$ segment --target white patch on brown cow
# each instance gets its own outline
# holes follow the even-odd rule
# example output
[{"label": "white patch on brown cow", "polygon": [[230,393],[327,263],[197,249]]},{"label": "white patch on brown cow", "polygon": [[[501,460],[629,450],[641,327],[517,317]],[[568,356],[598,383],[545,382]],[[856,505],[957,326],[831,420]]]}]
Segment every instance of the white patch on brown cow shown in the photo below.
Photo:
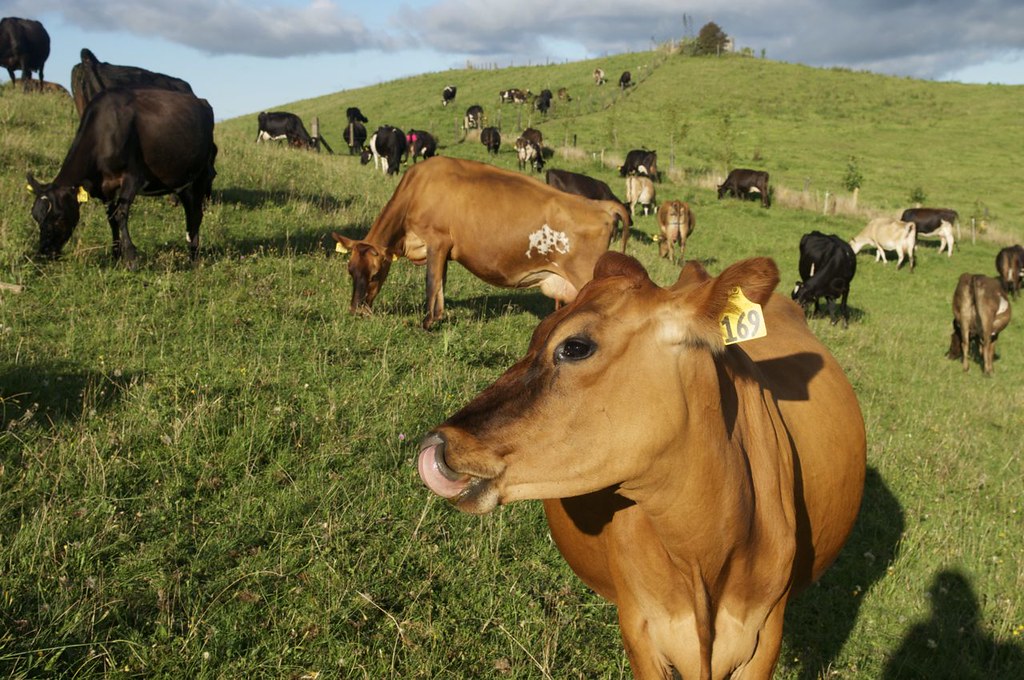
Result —
[{"label": "white patch on brown cow", "polygon": [[537,250],[540,254],[547,255],[553,250],[559,253],[564,254],[570,252],[570,244],[568,236],[563,232],[557,232],[551,229],[549,225],[545,224],[542,228],[529,235],[529,245],[526,253],[526,257],[530,258],[533,250]]},{"label": "white patch on brown cow", "polygon": [[999,305],[998,309],[997,314],[1002,314],[1006,312],[1009,307],[1009,302],[1005,297],[1001,297],[999,301]]}]

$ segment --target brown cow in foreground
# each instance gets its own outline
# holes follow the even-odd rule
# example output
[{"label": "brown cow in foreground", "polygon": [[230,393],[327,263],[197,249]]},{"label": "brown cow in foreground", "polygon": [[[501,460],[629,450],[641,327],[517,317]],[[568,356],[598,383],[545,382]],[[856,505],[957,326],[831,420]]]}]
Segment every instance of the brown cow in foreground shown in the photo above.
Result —
[{"label": "brown cow in foreground", "polygon": [[976,340],[983,364],[983,372],[988,375],[992,373],[997,335],[1010,323],[1011,311],[1009,300],[999,279],[978,274],[963,273],[959,280],[953,296],[953,329],[947,356],[951,359],[962,359],[963,371],[969,371],[970,339]]},{"label": "brown cow in foreground", "polygon": [[422,325],[428,329],[444,315],[444,286],[449,259],[456,261],[485,282],[502,287],[539,287],[542,293],[558,302],[571,302],[592,277],[595,263],[608,247],[617,219],[628,225],[629,215],[619,202],[590,200],[563,192],[521,174],[473,161],[435,156],[409,169],[363,240],[353,240],[334,232],[333,238],[352,254],[348,267],[353,283],[351,310],[369,309],[386,279],[393,259],[403,256],[417,264],[426,264],[426,314]]},{"label": "brown cow in foreground", "polygon": [[693,230],[695,225],[694,216],[688,203],[677,200],[665,201],[658,209],[657,216],[660,230],[659,253],[662,258],[670,258],[674,264],[677,260],[675,254],[675,244],[679,244],[679,259],[685,259],[686,240]]},{"label": "brown cow in foreground", "polygon": [[[776,265],[765,257],[740,261],[713,279],[696,262],[687,262],[674,286],[660,289],[636,260],[610,251],[600,259],[594,277],[572,304],[545,318],[534,332],[526,356],[423,441],[417,465],[426,485],[464,512],[483,513],[515,500],[543,499],[553,538],[568,563],[587,585],[617,605],[621,632],[635,677],[644,680],[670,677],[769,679],[779,655],[785,607],[790,597],[818,578],[840,552],[858,514],[865,473],[865,429],[857,399],[839,364],[809,330],[800,307],[772,292],[780,280]],[[764,324],[767,336],[738,345],[723,346],[723,314],[734,309],[730,297],[736,288],[763,307],[763,317],[746,315],[748,326]]]}]

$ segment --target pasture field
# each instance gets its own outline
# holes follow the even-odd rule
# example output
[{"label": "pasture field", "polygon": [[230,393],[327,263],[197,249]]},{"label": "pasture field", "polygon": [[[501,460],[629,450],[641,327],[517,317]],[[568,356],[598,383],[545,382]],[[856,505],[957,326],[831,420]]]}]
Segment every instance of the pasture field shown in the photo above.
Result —
[{"label": "pasture field", "polygon": [[[657,148],[666,177],[657,195],[690,201],[698,222],[686,253],[715,273],[743,256],[769,255],[781,266],[783,295],[796,281],[798,238],[812,229],[851,237],[872,214],[899,211],[914,190],[961,212],[965,236],[951,260],[925,241],[914,274],[860,254],[848,330],[817,317],[808,321],[846,370],[859,398],[868,430],[868,481],[860,519],[844,552],[822,581],[791,603],[777,678],[1018,678],[1024,668],[1024,423],[1024,312],[1000,335],[993,377],[947,360],[953,289],[961,272],[993,273],[998,248],[1024,239],[1020,194],[1005,181],[1023,133],[1018,124],[1024,88],[939,84],[744,59],[696,60],[652,52],[579,63],[431,74],[275,108],[318,116],[335,156],[255,143],[255,116],[218,123],[218,175],[203,225],[201,262],[189,265],[182,209],[163,199],[138,199],[129,225],[142,260],[136,273],[113,265],[103,208],[91,202],[61,261],[38,262],[25,171],[49,182],[59,167],[78,121],[69,100],[0,91],[0,281],[25,287],[20,294],[0,289],[0,677],[316,678],[629,678],[614,609],[579,583],[549,539],[540,503],[522,501],[480,518],[460,514],[429,494],[414,470],[419,438],[495,379],[524,352],[531,332],[553,304],[537,292],[492,289],[453,264],[446,294],[447,318],[430,333],[421,330],[423,271],[397,262],[370,318],[348,314],[350,287],[344,260],[332,252],[330,230],[361,237],[397,184],[344,153],[339,131],[345,106],[359,105],[372,121],[438,131],[443,154],[485,159],[481,144],[459,141],[453,125],[471,102],[500,112],[509,137],[538,115],[496,105],[499,88],[568,86],[575,99],[539,125],[556,150],[548,165],[593,174],[625,193],[611,165],[631,147]],[[774,207],[717,198],[708,181],[731,165],[768,168],[779,187]],[[655,217],[640,217],[628,248],[663,286],[675,280],[679,268],[657,257]],[[858,207],[822,215],[821,196],[838,190],[852,156],[864,178]],[[625,96],[612,87],[624,67],[642,82]],[[449,81],[460,85],[455,107],[440,108],[440,88]],[[589,74],[600,63],[612,81],[598,92]],[[989,223],[974,243],[968,235],[971,215]],[[516,167],[508,143],[494,163]]]}]

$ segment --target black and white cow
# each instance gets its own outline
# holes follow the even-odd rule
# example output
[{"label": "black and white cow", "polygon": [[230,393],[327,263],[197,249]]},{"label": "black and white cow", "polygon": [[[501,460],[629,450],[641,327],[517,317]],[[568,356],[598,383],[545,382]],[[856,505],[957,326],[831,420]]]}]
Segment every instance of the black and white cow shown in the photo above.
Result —
[{"label": "black and white cow", "polygon": [[407,155],[408,147],[405,132],[393,126],[383,125],[370,138],[369,147],[373,155],[375,168],[379,166],[384,174],[398,174],[402,161]]},{"label": "black and white cow", "polygon": [[258,116],[258,131],[256,142],[286,139],[289,145],[304,149],[313,149],[317,146],[306,130],[301,120],[297,115],[287,112],[261,112]]},{"label": "black and white cow", "polygon": [[540,172],[545,162],[543,156],[541,145],[531,139],[521,136],[515,142],[519,164],[519,169],[523,170],[529,165],[535,172]]},{"label": "black and white cow", "polygon": [[7,69],[12,84],[17,83],[14,70],[21,70],[23,83],[27,84],[31,79],[32,71],[38,71],[39,77],[40,89],[44,80],[44,65],[50,53],[50,38],[48,33],[39,21],[14,17],[5,17],[0,22],[0,64]]},{"label": "black and white cow", "polygon": [[595,68],[593,72],[593,78],[595,85],[601,85],[606,82],[605,71],[600,68]]},{"label": "black and white cow", "polygon": [[511,103],[522,104],[526,102],[531,93],[529,90],[524,91],[518,88],[512,88],[510,89],[500,91],[499,95],[501,103]]},{"label": "black and white cow", "polygon": [[954,244],[953,227],[959,228],[959,217],[957,211],[951,209],[937,208],[910,208],[903,211],[900,220],[906,222],[914,222],[916,226],[918,239],[922,236],[938,237],[940,239],[939,254],[946,248],[948,257],[951,257]]},{"label": "black and white cow", "polygon": [[481,129],[483,122],[483,117],[484,113],[483,108],[479,105],[473,105],[468,107],[464,117],[464,130],[477,129]]},{"label": "black and white cow", "polygon": [[457,91],[457,87],[454,85],[446,85],[442,92],[442,106],[445,107],[450,103],[456,98]]},{"label": "black and white cow", "polygon": [[428,158],[432,157],[436,154],[437,144],[435,138],[428,132],[420,130],[411,129],[406,135],[408,154],[415,164],[417,158]]},{"label": "black and white cow", "polygon": [[836,298],[840,299],[839,312],[842,316],[844,328],[848,326],[849,317],[847,303],[851,283],[856,271],[856,257],[850,244],[835,234],[826,235],[818,231],[814,231],[803,236],[800,242],[799,272],[801,280],[797,282],[791,298],[807,310],[813,300],[815,315],[819,310],[819,298],[825,298],[832,324],[837,323],[836,308]]},{"label": "black and white cow", "polygon": [[717,187],[719,200],[727,194],[731,194],[737,198],[743,199],[754,196],[760,199],[763,207],[768,208],[771,204],[769,182],[769,173],[762,171],[741,168],[731,170],[723,183]]},{"label": "black and white cow", "polygon": [[646,176],[656,179],[658,178],[657,159],[657,152],[644,149],[635,149],[629,151],[623,164],[619,169],[620,176],[625,177],[631,175],[637,175]]},{"label": "black and white cow", "polygon": [[501,143],[501,136],[497,127],[486,127],[481,131],[480,138],[481,142],[487,149],[489,153],[497,154],[499,151]]}]

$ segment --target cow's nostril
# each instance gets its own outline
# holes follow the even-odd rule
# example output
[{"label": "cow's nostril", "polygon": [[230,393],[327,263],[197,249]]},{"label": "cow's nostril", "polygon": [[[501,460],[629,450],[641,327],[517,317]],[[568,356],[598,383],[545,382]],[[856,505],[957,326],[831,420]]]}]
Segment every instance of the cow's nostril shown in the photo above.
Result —
[{"label": "cow's nostril", "polygon": [[433,447],[432,457],[435,470],[450,481],[457,481],[463,477],[449,467],[445,458],[445,453],[447,441],[441,434],[435,432],[427,436],[422,442],[420,447],[421,452]]}]

